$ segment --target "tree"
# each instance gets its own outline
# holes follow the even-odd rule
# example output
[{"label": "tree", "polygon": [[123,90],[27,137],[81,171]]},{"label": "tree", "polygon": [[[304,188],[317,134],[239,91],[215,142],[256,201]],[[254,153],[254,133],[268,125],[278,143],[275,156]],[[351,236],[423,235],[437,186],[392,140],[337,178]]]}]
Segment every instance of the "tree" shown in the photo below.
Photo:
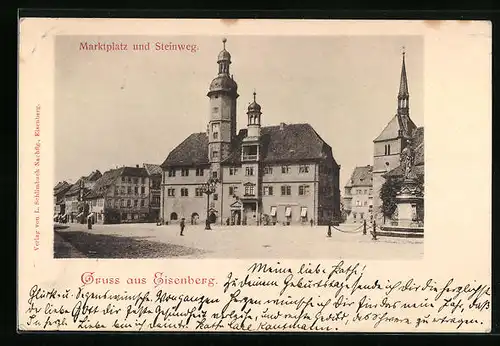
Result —
[{"label": "tree", "polygon": [[[403,177],[399,176],[387,177],[381,188],[380,193],[380,197],[382,201],[381,211],[386,218],[392,218],[396,209],[397,205],[396,201],[396,197],[400,190],[402,186],[403,181]],[[416,181],[420,188],[422,192],[424,188],[424,176],[420,175],[416,177]]]},{"label": "tree", "polygon": [[397,207],[396,200],[397,193],[401,190],[402,182],[403,181],[401,177],[388,177],[382,186],[380,192],[380,197],[382,201],[381,211],[384,217],[388,218],[392,217]]}]

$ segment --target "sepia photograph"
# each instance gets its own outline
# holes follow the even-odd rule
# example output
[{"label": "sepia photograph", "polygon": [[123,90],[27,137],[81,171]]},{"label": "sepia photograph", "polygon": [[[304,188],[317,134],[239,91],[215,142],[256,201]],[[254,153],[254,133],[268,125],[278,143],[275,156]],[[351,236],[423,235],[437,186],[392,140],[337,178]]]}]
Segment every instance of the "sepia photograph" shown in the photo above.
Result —
[{"label": "sepia photograph", "polygon": [[237,35],[173,36],[89,36],[57,35],[54,42],[55,78],[54,91],[55,171],[53,188],[54,210],[54,258],[227,258],[246,258],[335,259],[340,258],[418,260],[424,257],[424,154],[423,37],[418,35],[394,36],[243,36]]},{"label": "sepia photograph", "polygon": [[71,331],[86,332],[281,333],[366,333],[491,333],[491,22],[376,20],[261,20],[106,18],[27,18],[20,21],[19,80],[18,333]]}]

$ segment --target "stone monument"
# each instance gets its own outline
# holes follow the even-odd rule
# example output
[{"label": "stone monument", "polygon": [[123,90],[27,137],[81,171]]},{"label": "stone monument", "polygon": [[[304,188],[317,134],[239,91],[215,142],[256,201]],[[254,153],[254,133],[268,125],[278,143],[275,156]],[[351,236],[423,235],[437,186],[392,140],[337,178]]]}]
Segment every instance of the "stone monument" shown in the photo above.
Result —
[{"label": "stone monument", "polygon": [[421,226],[417,216],[417,212],[419,208],[423,207],[423,194],[418,182],[417,177],[413,169],[415,157],[415,153],[412,147],[410,139],[407,139],[407,143],[405,148],[401,153],[401,163],[404,170],[404,173],[402,186],[396,198],[397,210],[397,220],[398,226],[406,227],[413,226]]},{"label": "stone monument", "polygon": [[415,152],[411,144],[411,139],[407,139],[405,148],[401,153],[401,166],[403,169],[403,180],[401,188],[396,197],[396,209],[391,225],[387,224],[380,227],[381,231],[378,235],[395,237],[416,238],[423,238],[424,232],[423,222],[418,217],[420,208],[423,208],[423,192],[417,179],[417,175],[414,171]]}]

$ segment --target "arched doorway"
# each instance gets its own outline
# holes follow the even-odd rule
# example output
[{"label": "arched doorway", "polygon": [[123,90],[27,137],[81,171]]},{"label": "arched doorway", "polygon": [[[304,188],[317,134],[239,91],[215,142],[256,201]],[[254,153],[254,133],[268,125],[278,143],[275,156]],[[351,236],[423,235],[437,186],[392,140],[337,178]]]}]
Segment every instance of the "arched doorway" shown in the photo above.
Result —
[{"label": "arched doorway", "polygon": [[199,214],[195,212],[193,214],[192,212],[191,219],[191,224],[195,225],[196,224],[198,223],[199,218]]},{"label": "arched doorway", "polygon": [[177,213],[173,212],[170,214],[170,219],[171,221],[175,221],[178,220],[178,216]]},{"label": "arched doorway", "polygon": [[213,212],[211,212],[209,216],[209,222],[213,224],[214,223],[216,223],[217,217],[215,213]]}]

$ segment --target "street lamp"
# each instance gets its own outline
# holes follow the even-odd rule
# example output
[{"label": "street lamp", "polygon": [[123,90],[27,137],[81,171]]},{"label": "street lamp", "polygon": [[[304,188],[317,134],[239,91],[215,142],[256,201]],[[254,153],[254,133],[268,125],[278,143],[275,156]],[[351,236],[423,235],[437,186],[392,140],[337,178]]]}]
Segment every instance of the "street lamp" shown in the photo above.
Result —
[{"label": "street lamp", "polygon": [[201,191],[205,194],[207,195],[206,225],[205,230],[211,230],[209,216],[209,203],[210,195],[214,193],[216,189],[216,187],[219,182],[220,181],[216,178],[210,177],[207,182],[203,183],[200,187]]}]

